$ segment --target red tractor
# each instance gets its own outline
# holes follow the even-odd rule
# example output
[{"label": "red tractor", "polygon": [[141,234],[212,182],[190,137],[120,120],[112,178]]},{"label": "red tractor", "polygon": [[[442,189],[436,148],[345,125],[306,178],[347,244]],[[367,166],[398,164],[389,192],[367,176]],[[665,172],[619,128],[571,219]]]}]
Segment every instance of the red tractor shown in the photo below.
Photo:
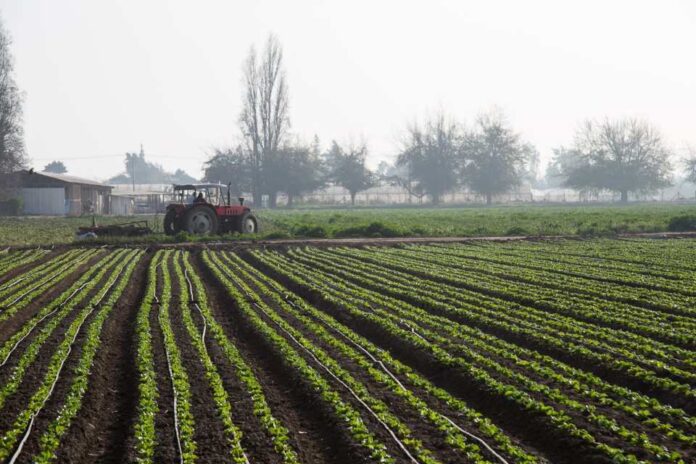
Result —
[{"label": "red tractor", "polygon": [[239,205],[231,205],[229,187],[228,185],[226,198],[222,191],[226,186],[219,184],[189,184],[187,185],[174,185],[174,201],[167,206],[166,214],[164,220],[164,230],[167,235],[173,235],[181,231],[185,231],[194,234],[218,234],[230,232],[237,232],[247,234],[252,234],[258,232],[258,222],[248,206],[244,206],[244,198],[239,197]]}]

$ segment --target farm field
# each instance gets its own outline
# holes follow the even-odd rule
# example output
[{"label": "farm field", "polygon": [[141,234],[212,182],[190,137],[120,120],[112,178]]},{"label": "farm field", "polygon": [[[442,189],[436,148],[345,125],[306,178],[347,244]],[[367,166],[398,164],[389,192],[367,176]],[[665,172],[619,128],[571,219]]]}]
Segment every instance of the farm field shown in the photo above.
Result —
[{"label": "farm field", "polygon": [[100,247],[11,250],[0,251],[0,462],[41,462],[425,463],[688,463],[696,461],[696,239],[575,240],[307,247],[191,246],[184,248]]},{"label": "farm field", "polygon": [[[470,237],[485,236],[542,235],[610,236],[623,233],[659,232],[696,230],[696,205],[643,204],[613,205],[527,205],[482,207],[478,206],[428,208],[342,208],[323,209],[261,210],[255,211],[260,221],[261,233],[252,237],[233,235],[198,237],[185,234],[173,237],[165,236],[162,232],[163,215],[142,215],[125,217],[105,216],[96,218],[98,224],[104,225],[137,220],[147,220],[156,233],[136,240],[143,243],[170,243],[194,241],[213,241],[258,238],[263,239],[286,238],[395,237]],[[77,227],[92,225],[92,216],[79,217],[0,217],[0,246],[42,246],[74,242]],[[105,241],[109,244],[133,243],[133,237]],[[688,218],[688,220],[674,223],[675,218]]]}]

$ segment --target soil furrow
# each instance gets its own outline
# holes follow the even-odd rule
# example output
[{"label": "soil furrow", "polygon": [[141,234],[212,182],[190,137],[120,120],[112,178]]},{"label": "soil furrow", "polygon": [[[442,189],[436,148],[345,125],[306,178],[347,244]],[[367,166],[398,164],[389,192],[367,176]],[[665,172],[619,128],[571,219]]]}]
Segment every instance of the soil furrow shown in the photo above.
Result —
[{"label": "soil furrow", "polygon": [[517,437],[524,443],[528,443],[553,462],[562,463],[610,463],[609,458],[577,439],[561,433],[549,426],[544,418],[519,409],[517,405],[482,387],[457,369],[444,367],[430,355],[420,350],[415,350],[408,344],[396,338],[377,325],[363,320],[359,321],[350,316],[347,311],[324,299],[322,295],[315,291],[296,284],[288,278],[278,273],[251,257],[253,264],[316,307],[322,309],[335,318],[389,353],[427,378],[436,385],[450,392],[490,418],[510,435]]},{"label": "soil furrow", "polygon": [[[217,279],[200,260],[198,255],[194,261],[207,286],[211,308],[215,317],[252,368],[263,390],[273,414],[289,430],[292,445],[303,462],[347,464],[368,461],[364,448],[353,442],[343,424],[338,421],[333,412],[305,383],[303,379],[292,369],[285,365],[282,358],[250,325],[239,311],[233,298],[228,295]],[[243,438],[243,444],[250,454],[257,448]],[[270,448],[267,437],[261,445]]]},{"label": "soil furrow", "polygon": [[136,413],[137,399],[137,373],[134,361],[135,333],[133,329],[138,309],[146,288],[146,273],[152,254],[142,255],[129,283],[103,326],[101,345],[96,354],[87,389],[80,412],[74,420],[64,438],[57,456],[57,462],[95,462],[114,463],[129,462],[134,459],[130,447],[126,445],[130,437],[131,427]]},{"label": "soil furrow", "polygon": [[98,254],[79,266],[72,274],[49,286],[44,293],[6,320],[0,322],[0,345],[8,339],[39,311],[49,302],[55,299],[73,284],[85,272],[104,258],[105,254]]},{"label": "soil furrow", "polygon": [[191,404],[195,425],[194,439],[197,445],[196,455],[204,462],[231,462],[232,458],[223,425],[218,415],[210,385],[207,380],[205,369],[198,353],[192,343],[183,321],[180,302],[181,298],[191,299],[187,288],[181,289],[170,262],[175,257],[171,257],[166,269],[172,276],[172,300],[170,306],[171,325],[181,357],[182,363],[187,372],[191,390]]}]

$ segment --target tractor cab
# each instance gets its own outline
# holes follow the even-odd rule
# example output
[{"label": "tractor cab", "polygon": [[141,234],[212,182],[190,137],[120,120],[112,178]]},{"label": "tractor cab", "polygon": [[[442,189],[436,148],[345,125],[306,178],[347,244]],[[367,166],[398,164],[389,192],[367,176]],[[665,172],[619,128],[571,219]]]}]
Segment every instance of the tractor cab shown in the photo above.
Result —
[{"label": "tractor cab", "polygon": [[207,183],[209,184],[186,184],[173,186],[173,201],[167,206],[167,210],[164,220],[164,232],[170,236],[182,231],[194,234],[217,234],[229,232],[254,233],[258,232],[258,222],[248,206],[244,206],[244,198],[238,197],[239,204],[231,204],[230,191],[229,187],[222,184]]},{"label": "tractor cab", "polygon": [[206,203],[212,205],[223,205],[223,189],[228,187],[221,184],[187,184],[185,185],[176,185],[173,187],[174,197],[174,202],[181,204]]}]

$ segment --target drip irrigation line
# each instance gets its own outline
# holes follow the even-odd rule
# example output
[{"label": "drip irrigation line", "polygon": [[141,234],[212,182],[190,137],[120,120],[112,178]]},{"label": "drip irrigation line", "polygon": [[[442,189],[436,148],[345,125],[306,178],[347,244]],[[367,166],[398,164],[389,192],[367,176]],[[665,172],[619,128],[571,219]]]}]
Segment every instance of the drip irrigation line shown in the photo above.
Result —
[{"label": "drip irrigation line", "polygon": [[[173,398],[173,405],[174,425],[178,451],[180,464],[184,463],[183,453],[182,449],[180,433],[180,428],[178,418],[178,397],[177,390],[175,386],[173,371],[172,372],[169,352],[165,339],[163,342],[168,371],[172,386]],[[163,337],[164,340],[164,333],[162,321],[162,315],[161,313],[162,305],[158,305],[158,320]],[[154,289],[154,297],[158,304],[160,300],[157,297],[157,282],[155,278]],[[161,262],[157,264],[156,269],[159,268],[162,263]]]},{"label": "drip irrigation line", "polygon": [[301,344],[292,334],[279,323],[269,316],[269,314],[259,305],[255,302],[251,303],[260,310],[273,322],[292,340],[302,349],[308,353],[318,365],[324,369],[328,374],[345,388],[384,428],[412,463],[416,464],[420,464],[418,460],[410,453],[402,441],[397,436],[393,430],[359,397],[348,385],[335,374],[324,364],[308,349]]},{"label": "drip irrigation line", "polygon": [[[188,269],[184,268],[184,275],[188,284],[191,301],[197,309],[200,315],[203,324],[203,328],[201,336],[201,340],[203,348],[207,357],[208,355],[207,348],[205,344],[205,339],[207,327],[207,320],[197,302],[194,298],[193,284],[188,275]],[[251,463],[242,448],[242,453],[247,464]]]},{"label": "drip irrigation line", "polygon": [[[323,322],[325,327],[328,327],[340,335],[361,351],[377,365],[390,377],[398,384],[401,389],[407,391],[407,389],[385,365],[382,361],[376,358],[364,347],[350,338],[337,328],[330,325],[324,321]],[[464,429],[447,416],[438,412],[436,413],[448,422],[461,433],[477,442],[499,461],[503,464],[509,464],[507,460],[498,453],[482,438]],[[286,302],[298,309],[301,309],[288,299],[289,295],[285,295]],[[410,328],[412,332],[419,336],[413,328]]]},{"label": "drip irrigation line", "polygon": [[41,411],[52,394],[59,379],[63,368],[68,358],[72,351],[72,347],[76,340],[82,327],[97,306],[92,306],[92,309],[88,312],[80,323],[72,339],[65,357],[62,359],[54,380],[47,394],[39,407],[31,416],[31,418],[24,435],[13,455],[8,462],[8,464],[14,464],[21,453],[31,433],[32,428],[36,418]]},{"label": "drip irrigation line", "polygon": [[[183,454],[180,435],[180,429],[177,410],[178,406],[178,397],[177,390],[174,383],[174,376],[171,367],[170,355],[166,343],[164,343],[164,348],[170,380],[172,384],[173,398],[173,406],[174,422],[175,432],[179,457],[179,462],[183,464],[184,462]],[[161,311],[162,307],[161,304],[158,308],[158,319],[160,324],[160,328],[162,328],[162,318]]]},{"label": "drip irrigation line", "polygon": [[62,360],[56,374],[56,376],[47,394],[39,407],[32,415],[24,435],[13,455],[8,462],[8,464],[14,464],[21,453],[30,435],[36,418],[52,395],[62,372],[64,366],[72,351],[72,348],[84,324],[92,313],[98,308],[106,295],[121,277],[125,271],[121,270],[111,284],[105,290],[101,297],[96,302],[91,304],[91,308],[80,323],[71,341],[66,354]]},{"label": "drip irrigation line", "polygon": [[[21,282],[33,276],[39,274],[39,275],[44,271],[38,271],[34,269],[32,272],[22,275],[22,277],[14,280],[10,282],[7,282],[0,286],[0,291],[3,291],[7,289],[15,286]],[[57,262],[46,262],[42,264],[45,265],[45,268],[50,268],[56,265],[60,266],[64,262],[65,261],[61,260]],[[70,259],[65,260],[70,262]]]},{"label": "drip irrigation line", "polygon": [[203,326],[201,336],[201,340],[204,349],[207,355],[207,348],[205,344],[205,341],[207,329],[207,321],[197,301],[195,300],[192,283],[188,275],[188,270],[184,268],[184,275],[186,280],[188,284],[190,296],[190,301],[196,308],[200,316]]},{"label": "drip irrigation line", "polygon": [[[10,307],[38,288],[49,283],[51,281],[57,276],[65,272],[65,268],[40,281],[40,283],[31,288],[27,291],[22,294],[7,305],[6,308]],[[75,261],[72,265],[78,265],[83,262],[87,260],[87,258]],[[20,279],[20,280],[16,282],[12,286],[16,285],[20,281],[24,279]]]},{"label": "drip irrigation line", "polygon": [[42,317],[37,321],[33,324],[29,331],[16,342],[6,356],[4,360],[0,364],[0,368],[4,367],[13,353],[18,347],[34,330],[40,323],[49,317],[54,314],[60,309],[66,305],[73,297],[87,285],[87,282],[77,289],[71,294],[60,304],[53,310]]}]

